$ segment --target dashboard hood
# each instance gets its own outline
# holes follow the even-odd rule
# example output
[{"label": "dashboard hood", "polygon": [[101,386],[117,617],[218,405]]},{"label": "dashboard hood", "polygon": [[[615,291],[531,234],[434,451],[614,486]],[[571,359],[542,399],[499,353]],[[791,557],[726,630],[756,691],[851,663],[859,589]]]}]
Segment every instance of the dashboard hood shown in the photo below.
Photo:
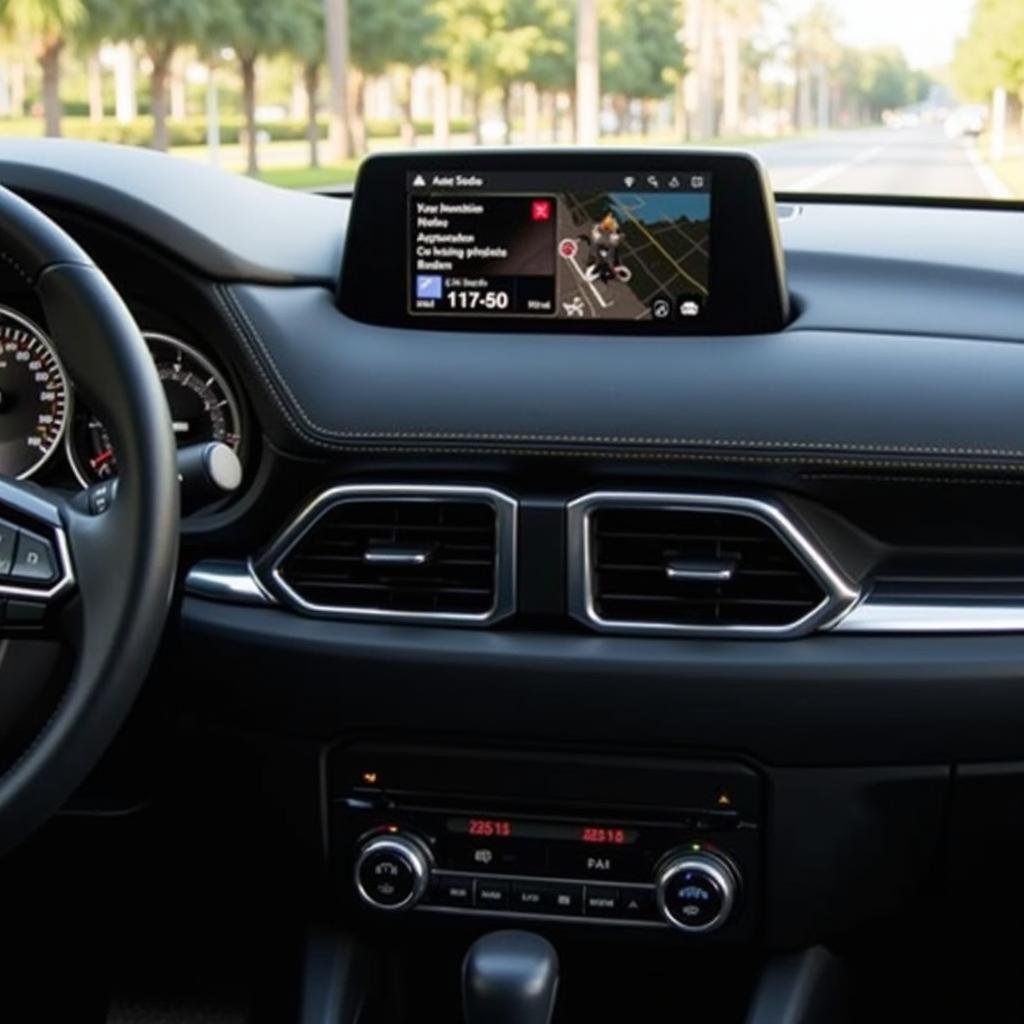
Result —
[{"label": "dashboard hood", "polygon": [[150,239],[159,239],[164,246],[212,278],[276,284],[334,284],[340,263],[348,205],[327,197],[282,189],[196,162],[144,149],[58,139],[7,139],[0,142],[0,184],[38,199],[67,203],[103,216]]}]

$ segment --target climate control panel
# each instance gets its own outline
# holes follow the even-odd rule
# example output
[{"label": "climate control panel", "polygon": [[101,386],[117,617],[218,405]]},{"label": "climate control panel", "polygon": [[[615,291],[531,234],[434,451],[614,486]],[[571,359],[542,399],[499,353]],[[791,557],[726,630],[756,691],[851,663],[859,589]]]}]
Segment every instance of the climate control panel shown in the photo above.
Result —
[{"label": "climate control panel", "polygon": [[[738,934],[751,929],[759,862],[759,777],[745,766],[710,762],[662,762],[565,759],[560,755],[543,765],[533,756],[359,748],[331,766],[333,858],[343,885],[363,906],[394,919],[406,912],[536,919],[578,924],[645,927],[694,936]],[[549,777],[545,794],[540,775]]]}]

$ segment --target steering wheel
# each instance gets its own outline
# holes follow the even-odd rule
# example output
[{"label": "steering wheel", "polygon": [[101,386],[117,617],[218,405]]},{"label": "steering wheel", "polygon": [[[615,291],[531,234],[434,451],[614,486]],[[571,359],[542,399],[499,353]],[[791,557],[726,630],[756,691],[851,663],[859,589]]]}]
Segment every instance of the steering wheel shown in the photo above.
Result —
[{"label": "steering wheel", "polygon": [[[151,358],[131,314],[111,284],[74,240],[45,215],[11,192],[0,188],[0,260],[32,287],[43,309],[52,341],[77,390],[107,425],[118,453],[119,483],[108,509],[100,515],[35,486],[0,476],[0,598],[7,613],[0,628],[0,669],[8,659],[14,636],[24,635],[25,614],[41,617],[43,635],[60,639],[71,652],[69,679],[58,694],[51,678],[37,678],[4,694],[6,673],[0,670],[0,853],[16,845],[58,810],[93,768],[123,722],[150,667],[168,612],[177,564],[179,497],[175,444],[166,400]],[[36,570],[11,575],[11,537]]]}]

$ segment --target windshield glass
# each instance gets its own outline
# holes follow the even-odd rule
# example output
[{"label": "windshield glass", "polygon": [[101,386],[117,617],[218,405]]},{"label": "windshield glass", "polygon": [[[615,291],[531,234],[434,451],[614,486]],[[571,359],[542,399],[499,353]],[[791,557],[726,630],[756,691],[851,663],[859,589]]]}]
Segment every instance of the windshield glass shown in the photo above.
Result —
[{"label": "windshield glass", "polygon": [[363,154],[396,148],[524,145],[737,146],[754,150],[767,164],[776,191],[1024,199],[1024,2],[1020,0],[0,0],[0,136],[48,135],[152,147],[294,188],[351,185]]}]

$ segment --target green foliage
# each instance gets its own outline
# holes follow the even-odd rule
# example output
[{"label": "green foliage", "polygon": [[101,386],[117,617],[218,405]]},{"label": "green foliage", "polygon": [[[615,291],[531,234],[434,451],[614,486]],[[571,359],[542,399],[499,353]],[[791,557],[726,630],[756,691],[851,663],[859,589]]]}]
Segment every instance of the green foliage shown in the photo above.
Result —
[{"label": "green foliage", "polygon": [[508,19],[510,27],[521,30],[533,26],[537,29],[532,39],[525,40],[520,36],[520,42],[528,42],[525,66],[517,77],[535,83],[540,90],[568,90],[573,87],[575,76],[575,3],[567,3],[562,0],[508,0]]},{"label": "green foliage", "polygon": [[676,0],[634,0],[624,3],[619,0],[603,0],[600,7],[602,40],[601,51],[602,88],[607,92],[631,98],[658,99],[668,94],[683,72],[683,49],[678,37],[681,30],[680,6]]},{"label": "green foliage", "polygon": [[39,41],[46,44],[60,38],[67,32],[74,29],[85,21],[86,13],[82,0],[1,0],[0,5],[0,21],[8,34],[16,38],[25,38]]},{"label": "green foliage", "polygon": [[986,100],[998,86],[1024,99],[1024,5],[1018,0],[976,0],[968,33],[958,46],[953,65],[953,80],[967,99]]},{"label": "green foliage", "polygon": [[243,62],[252,61],[258,57],[274,55],[293,47],[303,36],[309,11],[308,0],[227,0],[211,27],[224,41],[234,49]]},{"label": "green foliage", "polygon": [[350,50],[353,63],[368,75],[379,75],[396,66],[412,67],[427,64],[441,57],[442,52],[433,40],[441,25],[441,18],[429,3],[419,0],[349,0],[350,36]]},{"label": "green foliage", "polygon": [[90,21],[108,37],[121,40],[142,39],[149,53],[156,55],[170,54],[180,46],[203,42],[212,20],[217,0],[116,0],[86,0],[90,14]]},{"label": "green foliage", "polygon": [[889,47],[872,49],[863,54],[861,65],[860,91],[868,110],[873,117],[877,118],[885,111],[899,108],[915,102],[922,97],[918,96],[919,79],[910,68],[903,53],[898,48]]}]

